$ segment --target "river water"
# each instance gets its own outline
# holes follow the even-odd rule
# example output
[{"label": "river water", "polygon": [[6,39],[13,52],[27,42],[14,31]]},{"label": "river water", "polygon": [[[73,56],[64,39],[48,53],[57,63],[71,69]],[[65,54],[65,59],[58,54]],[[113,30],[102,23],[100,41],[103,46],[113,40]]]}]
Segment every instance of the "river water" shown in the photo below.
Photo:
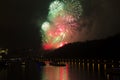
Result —
[{"label": "river water", "polygon": [[109,77],[108,73],[107,75],[106,72],[107,66],[111,66],[112,68],[112,65],[96,63],[70,63],[66,63],[66,66],[52,66],[48,64],[45,66],[40,66],[39,63],[33,62],[26,62],[26,64],[25,65],[20,63],[21,62],[12,62],[12,64],[11,62],[7,68],[1,68],[0,71],[0,80],[110,80]]}]

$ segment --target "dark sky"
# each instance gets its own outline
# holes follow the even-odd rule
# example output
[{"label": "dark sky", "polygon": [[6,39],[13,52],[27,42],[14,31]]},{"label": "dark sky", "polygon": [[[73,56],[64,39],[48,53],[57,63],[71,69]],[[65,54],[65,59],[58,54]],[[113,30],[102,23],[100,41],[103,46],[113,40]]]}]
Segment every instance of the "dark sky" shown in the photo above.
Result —
[{"label": "dark sky", "polygon": [[42,18],[46,16],[47,14],[49,4],[48,0],[2,0],[4,1],[0,1],[0,11],[1,9],[0,14],[0,46],[3,47],[14,47],[18,48],[25,47],[35,47],[40,45],[40,39],[39,26],[37,26],[37,20],[40,18]]},{"label": "dark sky", "polygon": [[[0,1],[0,46],[3,47],[25,47],[35,47],[40,45],[40,37],[39,28],[40,28],[37,24],[40,18],[41,20],[42,18],[43,22],[46,17],[48,12],[48,8],[50,3],[52,0],[2,0],[4,1]],[[90,32],[86,35],[85,35],[87,39],[92,39],[101,38],[118,33],[120,32],[120,18],[119,13],[120,15],[119,6],[120,8],[119,1],[120,0],[85,0],[84,3],[85,14],[88,18],[88,21],[90,21],[90,25],[87,27],[90,27]]]}]

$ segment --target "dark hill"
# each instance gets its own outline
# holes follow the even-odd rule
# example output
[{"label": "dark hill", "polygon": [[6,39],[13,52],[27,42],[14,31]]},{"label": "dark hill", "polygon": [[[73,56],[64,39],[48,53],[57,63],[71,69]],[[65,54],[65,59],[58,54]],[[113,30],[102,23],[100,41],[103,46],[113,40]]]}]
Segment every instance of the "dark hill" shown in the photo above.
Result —
[{"label": "dark hill", "polygon": [[45,55],[47,58],[48,56],[51,57],[68,58],[120,58],[120,34],[118,35],[104,39],[99,40],[95,40],[83,42],[77,42],[68,44],[60,48],[50,52]]}]

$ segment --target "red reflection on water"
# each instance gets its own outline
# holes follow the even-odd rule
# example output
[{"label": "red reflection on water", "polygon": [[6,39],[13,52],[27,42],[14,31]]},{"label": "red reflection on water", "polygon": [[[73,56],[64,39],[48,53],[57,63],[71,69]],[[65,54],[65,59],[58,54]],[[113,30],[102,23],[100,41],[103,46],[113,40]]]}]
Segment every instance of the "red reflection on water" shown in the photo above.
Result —
[{"label": "red reflection on water", "polygon": [[64,67],[61,67],[51,66],[47,66],[43,69],[43,73],[42,80],[68,80],[68,65]]},{"label": "red reflection on water", "polygon": [[63,68],[60,67],[60,80],[63,80]]},{"label": "red reflection on water", "polygon": [[68,64],[66,64],[66,80],[68,80],[68,73],[69,67],[68,69]]},{"label": "red reflection on water", "polygon": [[60,80],[68,80],[68,65],[65,66],[67,67],[60,67]]}]

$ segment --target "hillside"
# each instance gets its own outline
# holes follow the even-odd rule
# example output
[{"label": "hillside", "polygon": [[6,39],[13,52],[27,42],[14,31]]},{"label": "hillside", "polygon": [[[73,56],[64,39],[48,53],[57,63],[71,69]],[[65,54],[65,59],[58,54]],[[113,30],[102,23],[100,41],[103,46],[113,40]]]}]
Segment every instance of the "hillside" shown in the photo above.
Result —
[{"label": "hillside", "polygon": [[120,35],[118,35],[104,39],[99,40],[95,40],[83,42],[77,42],[68,44],[60,48],[50,52],[44,55],[44,56],[49,57],[55,57],[62,58],[60,57],[65,58],[120,58]]}]

